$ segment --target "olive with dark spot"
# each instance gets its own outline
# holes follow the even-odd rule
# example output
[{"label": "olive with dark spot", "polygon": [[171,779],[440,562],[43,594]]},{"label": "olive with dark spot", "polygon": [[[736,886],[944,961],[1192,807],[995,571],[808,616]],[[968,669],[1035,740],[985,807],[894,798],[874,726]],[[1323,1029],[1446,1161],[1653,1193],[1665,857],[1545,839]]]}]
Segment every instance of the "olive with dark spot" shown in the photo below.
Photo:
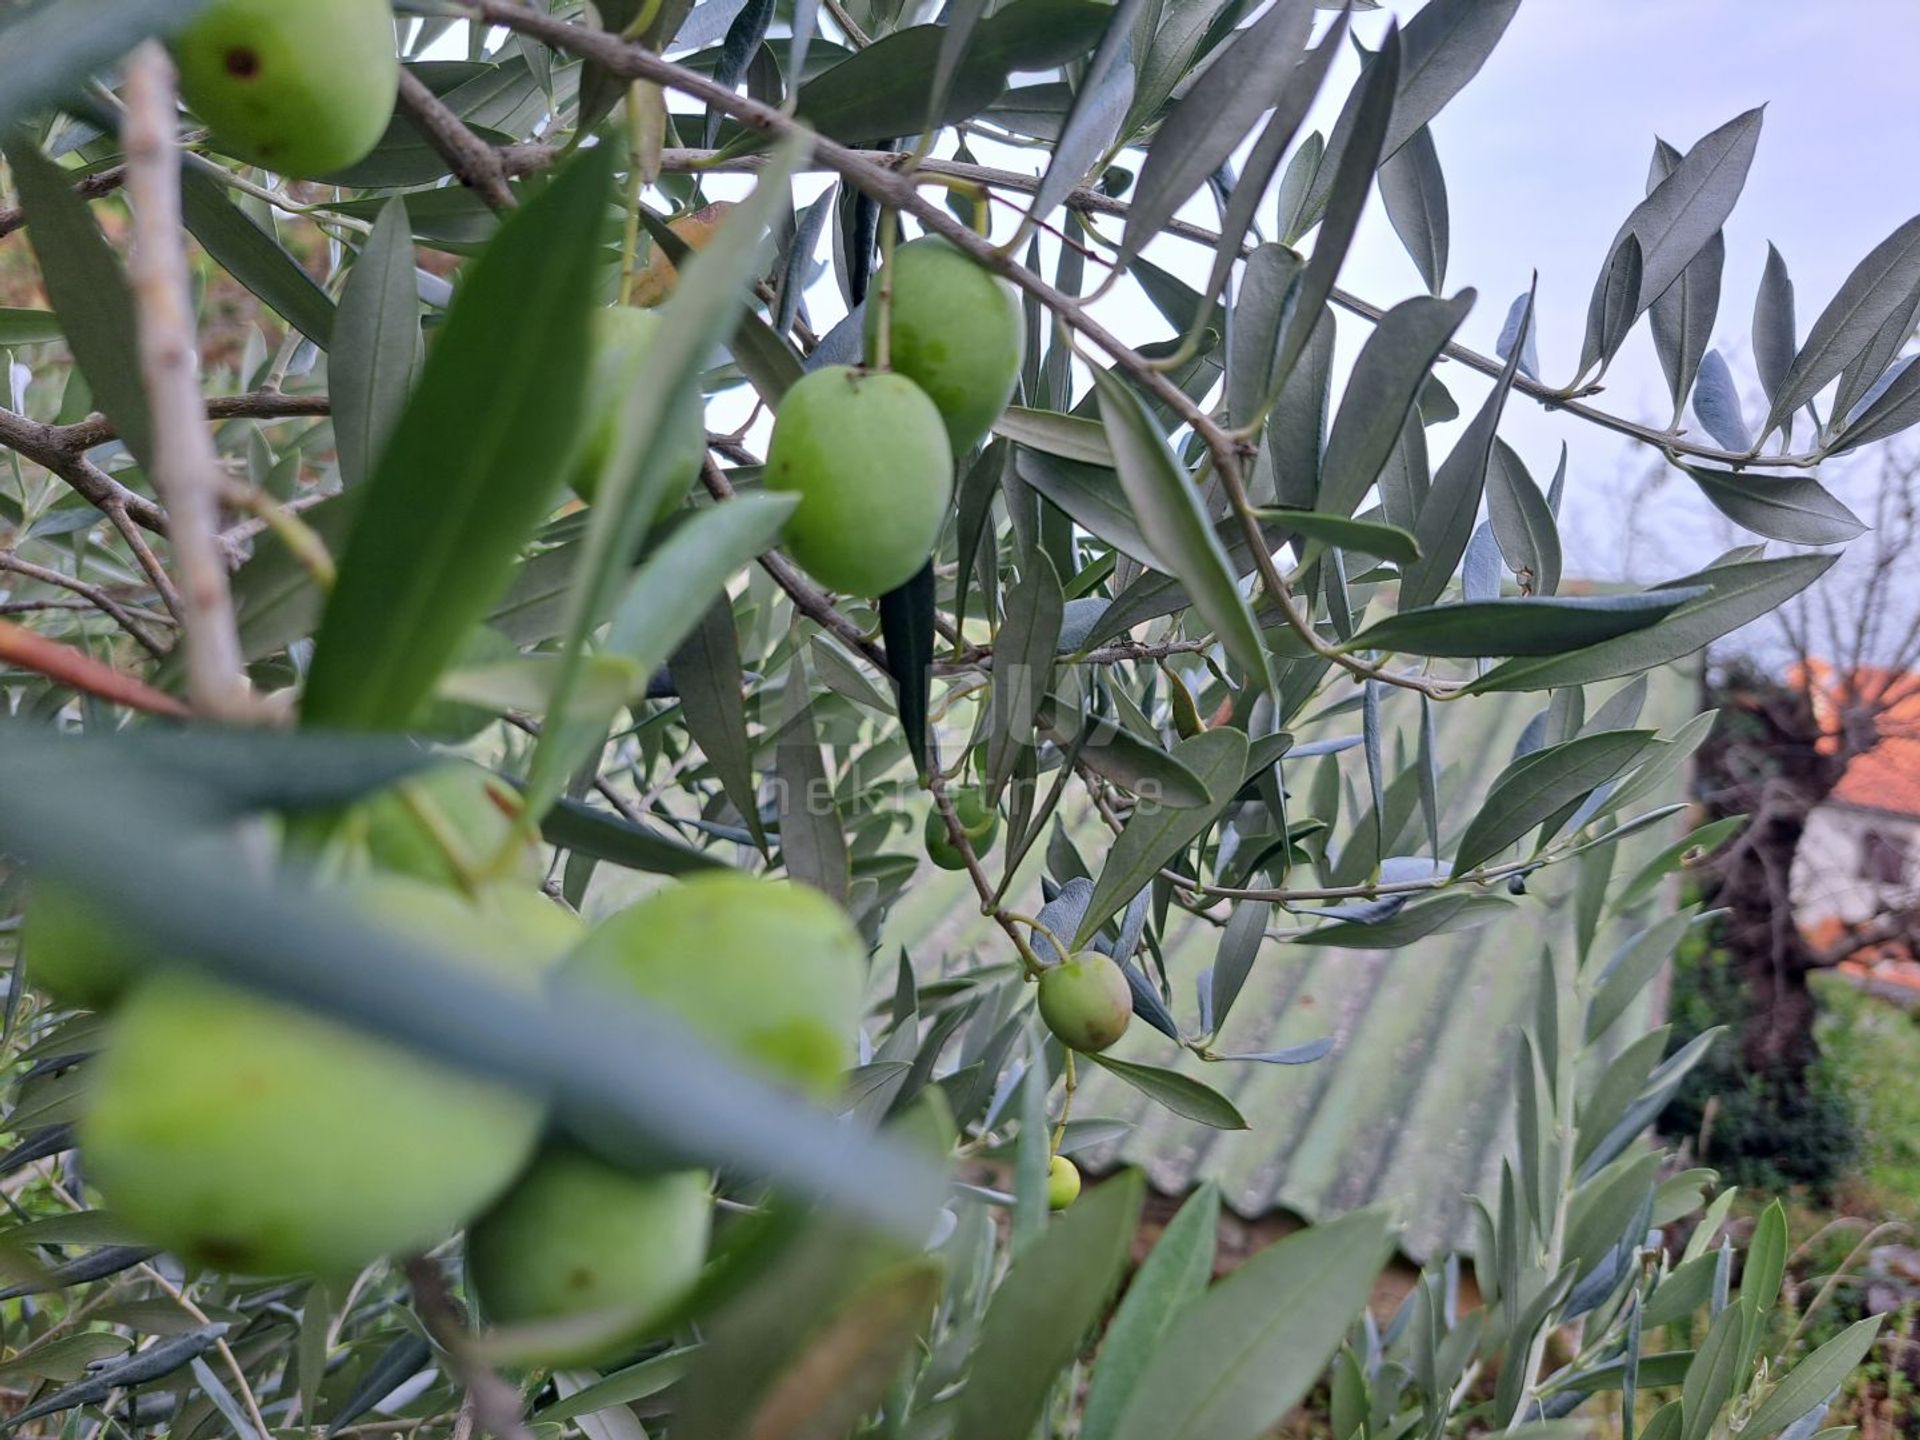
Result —
[{"label": "olive with dark spot", "polygon": [[376,147],[392,118],[399,76],[392,12],[386,0],[212,0],[174,42],[182,95],[191,111],[209,128],[214,149],[294,178],[319,178],[354,165]]}]

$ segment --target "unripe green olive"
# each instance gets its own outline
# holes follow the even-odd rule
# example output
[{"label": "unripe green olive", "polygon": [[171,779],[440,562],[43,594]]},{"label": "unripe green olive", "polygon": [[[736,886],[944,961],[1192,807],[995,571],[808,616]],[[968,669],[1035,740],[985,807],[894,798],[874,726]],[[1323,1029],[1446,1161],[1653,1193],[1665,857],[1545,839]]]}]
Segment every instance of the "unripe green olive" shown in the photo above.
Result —
[{"label": "unripe green olive", "polygon": [[[941,237],[927,236],[898,247],[879,281],[890,292],[889,367],[919,384],[940,411],[956,454],[964,454],[981,441],[1006,408],[1017,383],[1025,351],[1025,315],[1013,289]],[[875,354],[880,312],[877,285],[866,306],[865,328],[870,357]]]},{"label": "unripe green olive", "polygon": [[[605,471],[615,458],[622,409],[631,401],[662,323],[657,313],[624,305],[595,312],[595,357],[588,408],[590,432],[572,480],[574,491],[590,503],[595,499]],[[658,467],[649,474],[659,496],[654,512],[656,522],[678,506],[698,476],[707,453],[704,410],[696,394],[668,408],[652,438],[649,458],[658,457]]]},{"label": "unripe green olive", "polygon": [[819,892],[798,884],[715,872],[669,885],[598,926],[564,964],[566,977],[647,1001],[683,1020],[692,1032],[809,1095],[834,1095],[854,1058],[865,973],[865,948],[847,915]]},{"label": "unripe green olive", "polygon": [[525,1174],[468,1232],[467,1275],[489,1324],[525,1327],[538,1341],[515,1349],[516,1360],[552,1366],[590,1365],[618,1357],[693,1288],[705,1259],[711,1219],[708,1177],[698,1170],[646,1175],[625,1171],[562,1141],[544,1148]]},{"label": "unripe green olive", "polygon": [[209,126],[217,149],[289,177],[312,179],[355,165],[379,143],[392,117],[399,78],[392,12],[387,0],[212,0],[174,42],[182,95],[190,109]]},{"label": "unripe green olive", "polygon": [[20,936],[25,979],[60,1003],[102,1011],[113,1003],[140,973],[142,957],[138,937],[103,915],[82,896],[53,880],[36,880],[29,899]]},{"label": "unripe green olive", "polygon": [[780,402],[768,450],[764,481],[769,490],[798,493],[801,501],[786,523],[785,544],[794,559],[826,588],[873,598],[904,584],[923,568],[947,515],[952,491],[953,461],[942,417],[926,394],[904,376],[836,366],[814,371],[792,386]]},{"label": "unripe green olive", "polygon": [[1106,1050],[1126,1032],[1133,1013],[1132,993],[1125,976],[1112,960],[1096,951],[1083,951],[1042,971],[1038,983],[1038,1003],[1041,1016],[1052,1034],[1070,1049],[1091,1054]]},{"label": "unripe green olive", "polygon": [[[514,1178],[537,1142],[544,1110],[537,1101],[365,1032],[182,968],[143,967],[111,1022],[103,1052],[92,1064],[79,1138],[90,1176],[134,1233],[193,1262],[242,1273],[352,1272],[373,1260],[434,1245],[472,1217]],[[360,913],[487,975],[533,994],[578,929],[577,921],[530,887],[494,888],[473,900],[405,877],[382,874],[340,892]]]},{"label": "unripe green olive", "polygon": [[[991,848],[997,835],[1000,819],[998,811],[988,801],[983,790],[968,788],[956,791],[950,797],[955,813],[977,856],[986,854]],[[955,871],[965,869],[965,857],[950,835],[944,816],[937,805],[929,809],[923,832],[925,846],[930,859],[940,868]]]},{"label": "unripe green olive", "polygon": [[[362,1031],[184,969],[165,968],[142,977],[122,1002],[91,1072],[79,1139],[90,1177],[135,1234],[190,1261],[240,1273],[350,1273],[374,1260],[435,1245],[489,1202],[520,1170],[538,1138],[544,1111],[537,1101]],[[436,915],[438,948],[448,957],[534,990],[539,984],[544,935],[520,942],[495,919],[468,916],[450,893],[391,878],[380,881],[368,912],[391,915],[409,898],[416,934]]]},{"label": "unripe green olive", "polygon": [[1077,1200],[1082,1188],[1082,1177],[1075,1163],[1065,1155],[1055,1154],[1050,1161],[1047,1182],[1047,1196],[1049,1208],[1056,1211],[1065,1209]]},{"label": "unripe green olive", "polygon": [[373,861],[380,869],[455,888],[488,870],[513,836],[523,802],[514,787],[482,767],[460,760],[431,767],[370,798],[361,808],[367,844]]}]

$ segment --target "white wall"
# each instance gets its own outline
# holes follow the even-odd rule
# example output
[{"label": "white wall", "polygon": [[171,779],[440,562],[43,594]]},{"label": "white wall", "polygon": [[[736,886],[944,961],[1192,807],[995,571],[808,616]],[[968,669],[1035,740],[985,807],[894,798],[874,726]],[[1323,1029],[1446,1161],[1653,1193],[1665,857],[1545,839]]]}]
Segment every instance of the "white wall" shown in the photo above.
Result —
[{"label": "white wall", "polygon": [[[1796,857],[1792,886],[1796,914],[1802,927],[1810,929],[1830,917],[1855,924],[1897,904],[1912,904],[1920,890],[1920,820],[1829,803],[1814,810]],[[1904,850],[1906,862],[1902,884],[1877,884],[1862,873],[1869,833],[1876,833],[1885,841]]]}]

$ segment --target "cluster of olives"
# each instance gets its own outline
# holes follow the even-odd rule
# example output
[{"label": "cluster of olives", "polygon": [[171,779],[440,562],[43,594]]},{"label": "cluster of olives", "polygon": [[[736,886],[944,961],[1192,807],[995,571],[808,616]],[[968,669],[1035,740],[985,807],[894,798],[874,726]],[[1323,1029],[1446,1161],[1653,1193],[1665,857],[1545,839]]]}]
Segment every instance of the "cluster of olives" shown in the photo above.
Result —
[{"label": "cluster of olives", "polygon": [[359,162],[380,142],[391,119],[400,77],[389,0],[330,0],[324,4],[284,0],[211,0],[174,43],[182,95],[192,112],[208,127],[214,146],[223,153],[293,178],[322,178]]},{"label": "cluster of olives", "polygon": [[[1012,290],[942,239],[926,237],[898,247],[874,287],[888,302],[867,306],[866,341],[884,368],[825,367],[793,385],[779,406],[766,464],[766,485],[801,496],[784,541],[796,561],[830,590],[872,598],[904,584],[924,566],[951,506],[955,460],[982,440],[1012,397],[1025,350],[1025,316]],[[220,151],[293,177],[314,178],[340,172],[371,152],[391,120],[399,78],[388,0],[333,0],[323,5],[274,0],[213,0],[175,42],[183,96]],[[622,306],[601,316],[593,411],[598,427],[575,475],[576,490],[591,501],[612,447],[618,406],[644,363],[657,321],[642,309]],[[656,444],[667,449],[672,474],[662,476],[662,505],[679,502],[705,454],[703,419],[696,395],[670,415]],[[643,306],[666,298],[676,278],[670,260],[657,255],[634,298]],[[674,222],[675,231],[697,249],[724,218],[725,202]]]},{"label": "cluster of olives", "polygon": [[896,249],[866,302],[868,353],[880,356],[880,315],[888,313],[886,370],[832,366],[813,371],[791,387],[779,404],[767,457],[766,485],[801,497],[786,529],[785,548],[813,578],[831,590],[872,598],[907,583],[925,565],[947,515],[953,492],[954,459],[981,441],[1008,404],[1016,385],[1025,345],[1025,315],[1011,289],[943,239],[927,236]]},{"label": "cluster of olives", "polygon": [[[889,294],[888,369],[827,366],[804,376],[787,391],[777,410],[764,473],[766,487],[800,497],[785,527],[783,546],[814,579],[831,590],[872,599],[904,584],[925,566],[951,507],[955,459],[981,441],[1012,398],[1024,350],[1024,315],[1011,289],[941,238],[927,236],[899,247],[877,284]],[[598,312],[589,436],[572,479],[576,494],[592,502],[613,455],[621,407],[638,384],[662,320],[649,306],[669,292],[674,274],[668,264],[658,273],[650,266],[635,304]],[[700,396],[690,393],[665,417],[647,461],[658,464],[659,518],[683,499],[707,453]],[[718,221],[703,218],[723,203],[674,223],[697,249]],[[877,354],[880,306],[868,306],[867,345]]]},{"label": "cluster of olives", "polygon": [[[1050,1033],[1069,1050],[1090,1054],[1102,1052],[1118,1041],[1130,1025],[1134,1009],[1130,984],[1117,963],[1097,950],[1087,950],[1047,965],[1040,972],[1037,983],[1039,1012]],[[1079,1198],[1082,1182],[1080,1172],[1070,1158],[1055,1152],[1050,1161],[1046,1192],[1050,1209],[1062,1210]]]},{"label": "cluster of olives", "polygon": [[[643,1172],[612,1164],[551,1122],[538,1102],[349,1027],[224,983],[186,966],[151,965],[126,934],[107,929],[65,891],[44,886],[31,898],[25,935],[27,973],[49,994],[110,1012],[104,1045],[90,1065],[79,1138],[84,1169],[105,1203],[135,1234],[192,1262],[239,1273],[351,1273],[380,1258],[419,1252],[466,1226],[469,1283],[488,1322],[520,1329],[529,1361],[585,1364],[624,1351],[685,1297],[704,1266],[712,1207],[709,1177],[697,1171]],[[370,917],[532,994],[554,980],[648,1003],[769,1078],[818,1100],[833,1096],[852,1062],[865,978],[865,948],[848,918],[821,894],[790,883],[717,872],[670,885],[591,929],[527,885],[501,883],[463,894],[440,883],[448,860],[428,838],[464,833],[477,851],[511,825],[491,776],[464,764],[432,773],[363,810],[367,847],[394,867],[349,885],[345,897]]]}]

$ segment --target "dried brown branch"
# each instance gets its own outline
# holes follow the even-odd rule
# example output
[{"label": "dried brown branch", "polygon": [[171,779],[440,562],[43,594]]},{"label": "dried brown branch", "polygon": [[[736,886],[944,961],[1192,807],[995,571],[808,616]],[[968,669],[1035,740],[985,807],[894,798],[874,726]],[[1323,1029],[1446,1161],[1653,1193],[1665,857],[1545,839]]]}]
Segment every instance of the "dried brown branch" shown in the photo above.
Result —
[{"label": "dried brown branch", "polygon": [[197,341],[181,210],[176,85],[173,63],[158,42],[147,42],[128,59],[123,137],[135,243],[128,270],[138,321],[141,369],[153,422],[152,480],[169,507],[174,558],[177,563],[189,692],[197,711],[233,721],[247,716],[252,708],[229,584],[226,557],[218,539],[220,466],[205,420],[204,402],[199,391]]},{"label": "dried brown branch", "polygon": [[10,622],[0,620],[0,662],[29,670],[76,690],[137,710],[172,717],[184,717],[189,711],[179,700],[80,651]]}]

